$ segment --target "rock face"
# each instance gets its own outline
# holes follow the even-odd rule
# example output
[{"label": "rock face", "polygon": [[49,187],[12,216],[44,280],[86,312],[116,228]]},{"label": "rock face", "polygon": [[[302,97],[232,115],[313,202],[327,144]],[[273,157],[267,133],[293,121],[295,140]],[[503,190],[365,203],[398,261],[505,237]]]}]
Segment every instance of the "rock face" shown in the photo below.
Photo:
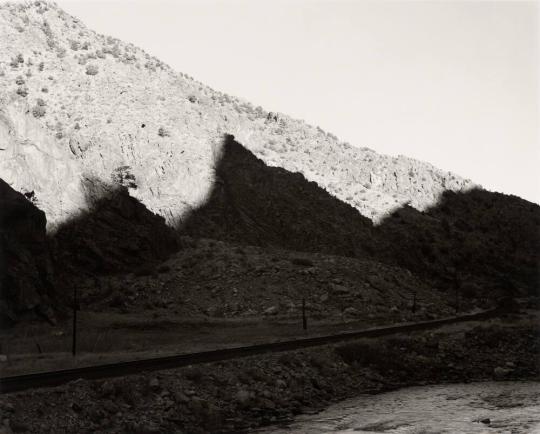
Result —
[{"label": "rock face", "polygon": [[49,297],[53,295],[53,278],[51,268],[51,258],[49,253],[46,235],[46,218],[44,213],[35,206],[23,195],[15,191],[6,183],[0,179],[0,321],[7,322],[16,320],[19,315],[31,312],[48,314]]},{"label": "rock face", "polygon": [[269,113],[246,102],[214,90],[171,68],[131,44],[97,34],[50,2],[38,1],[24,4],[10,3],[0,6],[0,59],[5,59],[0,65],[0,176],[18,191],[35,191],[39,205],[47,214],[49,228],[53,228],[87,210],[82,179],[86,177],[122,183],[151,211],[164,217],[170,225],[186,220],[192,209],[201,205],[215,185],[214,167],[220,151],[222,134],[230,133],[267,164],[300,173],[309,181],[314,181],[334,196],[356,208],[363,215],[376,221],[406,202],[421,210],[435,204],[443,190],[461,191],[472,187],[471,182],[427,164],[401,156],[395,157],[380,155],[370,149],[351,146],[319,128],[277,113]]}]

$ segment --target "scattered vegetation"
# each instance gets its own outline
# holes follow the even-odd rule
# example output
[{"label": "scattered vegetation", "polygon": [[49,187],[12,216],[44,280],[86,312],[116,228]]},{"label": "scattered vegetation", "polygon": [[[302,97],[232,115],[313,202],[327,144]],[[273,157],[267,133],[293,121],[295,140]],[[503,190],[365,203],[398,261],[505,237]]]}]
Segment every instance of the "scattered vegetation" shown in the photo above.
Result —
[{"label": "scattered vegetation", "polygon": [[44,106],[39,105],[35,105],[32,109],[32,113],[35,118],[39,118],[43,117],[46,113],[46,110]]},{"label": "scattered vegetation", "polygon": [[93,64],[89,64],[86,68],[86,74],[89,75],[93,76],[98,74],[99,70],[97,66]]},{"label": "scattered vegetation", "polygon": [[135,176],[131,172],[131,167],[126,165],[127,166],[122,166],[118,167],[113,171],[112,176],[112,180],[117,184],[124,186],[124,187],[136,189],[137,187],[136,180]]},{"label": "scattered vegetation", "polygon": [[26,85],[22,85],[18,87],[16,93],[21,96],[24,97],[26,97],[27,96],[29,92],[27,87]]},{"label": "scattered vegetation", "polygon": [[168,137],[170,136],[170,132],[166,129],[164,127],[160,127],[158,130],[158,135],[161,137]]}]

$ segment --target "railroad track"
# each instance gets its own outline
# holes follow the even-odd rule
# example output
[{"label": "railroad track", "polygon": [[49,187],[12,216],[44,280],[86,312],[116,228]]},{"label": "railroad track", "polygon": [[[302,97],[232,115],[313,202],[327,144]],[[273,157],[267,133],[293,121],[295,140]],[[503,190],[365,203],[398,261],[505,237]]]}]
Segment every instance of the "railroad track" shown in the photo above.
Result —
[{"label": "railroad track", "polygon": [[56,386],[79,379],[96,379],[121,376],[140,373],[146,371],[151,371],[169,369],[192,365],[221,361],[273,352],[280,352],[340,342],[353,339],[368,337],[378,337],[398,333],[437,328],[443,325],[491,318],[499,315],[504,311],[498,308],[477,313],[428,321],[373,328],[356,331],[316,337],[224,349],[123,362],[78,368],[14,376],[0,378],[0,393],[2,394],[36,388]]}]

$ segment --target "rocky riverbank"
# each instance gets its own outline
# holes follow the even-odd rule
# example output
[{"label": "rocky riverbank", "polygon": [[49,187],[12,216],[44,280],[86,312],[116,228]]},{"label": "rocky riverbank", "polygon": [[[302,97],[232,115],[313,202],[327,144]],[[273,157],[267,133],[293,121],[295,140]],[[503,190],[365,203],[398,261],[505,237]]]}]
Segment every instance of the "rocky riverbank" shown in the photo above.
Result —
[{"label": "rocky riverbank", "polygon": [[44,433],[175,433],[240,432],[286,420],[298,414],[312,412],[333,402],[367,392],[376,393],[410,385],[487,380],[506,380],[535,379],[540,375],[540,338],[537,332],[537,316],[521,315],[519,319],[494,320],[487,324],[454,325],[439,330],[379,339],[365,339],[340,344],[170,370],[96,381],[79,380],[61,387],[16,393],[0,397],[0,407],[4,433],[19,432]]}]

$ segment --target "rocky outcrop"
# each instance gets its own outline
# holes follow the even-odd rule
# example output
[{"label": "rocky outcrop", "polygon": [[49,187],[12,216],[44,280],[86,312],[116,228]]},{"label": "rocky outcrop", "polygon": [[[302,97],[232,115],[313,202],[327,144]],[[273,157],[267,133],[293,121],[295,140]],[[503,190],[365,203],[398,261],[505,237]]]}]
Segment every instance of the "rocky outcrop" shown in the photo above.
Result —
[{"label": "rocky outcrop", "polygon": [[54,294],[52,266],[46,235],[46,218],[44,212],[40,210],[31,202],[32,194],[24,195],[13,190],[7,183],[0,179],[0,319],[3,323],[17,320],[19,316],[32,313],[46,314],[51,320],[50,299]]}]

